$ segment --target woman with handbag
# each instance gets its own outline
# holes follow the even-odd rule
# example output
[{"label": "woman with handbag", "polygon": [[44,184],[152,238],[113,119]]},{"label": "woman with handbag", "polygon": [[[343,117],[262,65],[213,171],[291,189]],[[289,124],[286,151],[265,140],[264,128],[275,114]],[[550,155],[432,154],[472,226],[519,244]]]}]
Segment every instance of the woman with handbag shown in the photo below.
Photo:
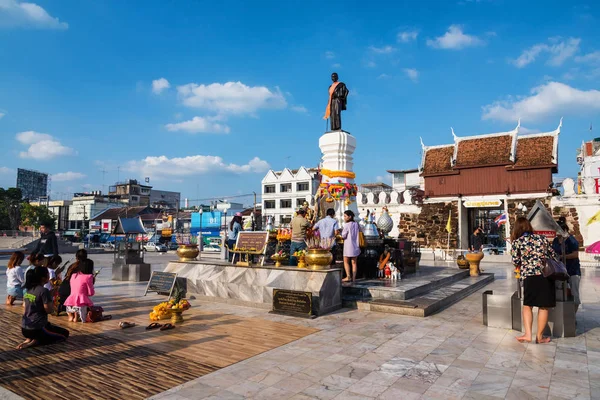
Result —
[{"label": "woman with handbag", "polygon": [[522,313],[525,335],[515,338],[522,343],[532,343],[533,307],[538,307],[538,315],[536,339],[535,343],[549,343],[551,339],[542,335],[548,320],[548,309],[556,306],[555,282],[545,277],[542,271],[548,257],[557,257],[545,236],[534,234],[531,224],[526,217],[520,217],[516,220],[511,237],[511,254],[513,264],[520,269],[520,277],[523,287],[523,308]]},{"label": "woman with handbag", "polygon": [[343,254],[344,258],[344,268],[347,276],[342,281],[344,282],[355,281],[357,272],[357,258],[361,252],[359,243],[360,227],[358,223],[354,221],[355,214],[350,210],[344,211],[344,218],[345,224],[343,228],[342,235],[344,242]]}]

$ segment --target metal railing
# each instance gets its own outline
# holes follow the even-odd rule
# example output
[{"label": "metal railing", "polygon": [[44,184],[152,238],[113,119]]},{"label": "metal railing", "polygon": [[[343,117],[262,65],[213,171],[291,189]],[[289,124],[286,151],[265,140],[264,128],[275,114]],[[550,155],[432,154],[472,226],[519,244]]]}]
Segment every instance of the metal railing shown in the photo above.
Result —
[{"label": "metal railing", "polygon": [[8,230],[0,230],[0,237],[11,237],[15,238],[18,237],[37,237],[39,236],[39,232],[30,231]]}]

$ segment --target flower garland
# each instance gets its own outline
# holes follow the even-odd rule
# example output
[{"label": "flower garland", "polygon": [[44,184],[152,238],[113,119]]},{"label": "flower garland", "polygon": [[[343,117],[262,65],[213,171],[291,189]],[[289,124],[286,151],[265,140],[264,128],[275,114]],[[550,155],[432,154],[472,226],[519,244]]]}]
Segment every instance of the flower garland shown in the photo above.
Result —
[{"label": "flower garland", "polygon": [[344,178],[353,179],[356,177],[355,173],[348,171],[337,170],[321,169],[320,171],[322,175],[329,176],[327,177],[334,178]]},{"label": "flower garland", "polygon": [[329,199],[337,200],[348,199],[357,195],[358,189],[357,184],[341,183],[324,183],[320,184],[319,195],[328,195],[327,201],[330,202]]}]

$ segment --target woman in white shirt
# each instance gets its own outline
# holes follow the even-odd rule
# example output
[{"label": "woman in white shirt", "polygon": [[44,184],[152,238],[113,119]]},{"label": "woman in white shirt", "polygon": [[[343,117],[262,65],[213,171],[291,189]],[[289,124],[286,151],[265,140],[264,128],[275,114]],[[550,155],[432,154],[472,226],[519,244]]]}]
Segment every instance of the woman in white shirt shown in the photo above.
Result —
[{"label": "woman in white shirt", "polygon": [[24,259],[24,253],[17,251],[12,254],[12,255],[8,263],[6,272],[7,276],[7,294],[6,305],[13,305],[15,300],[19,299],[23,300],[23,291],[22,286],[24,282],[24,272],[21,265]]}]

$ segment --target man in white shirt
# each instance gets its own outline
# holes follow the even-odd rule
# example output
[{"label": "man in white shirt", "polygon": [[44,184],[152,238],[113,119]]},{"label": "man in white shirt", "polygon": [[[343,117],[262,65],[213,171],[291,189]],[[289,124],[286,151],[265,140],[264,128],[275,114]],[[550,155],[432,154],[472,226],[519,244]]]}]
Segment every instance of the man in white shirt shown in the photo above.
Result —
[{"label": "man in white shirt", "polygon": [[[313,230],[318,230],[321,238],[335,238],[340,232],[340,227],[338,221],[334,218],[335,214],[335,210],[331,208],[326,211],[326,217],[320,220],[314,225]],[[337,243],[331,249],[333,257],[332,265],[335,265],[336,259],[337,247]]]}]

